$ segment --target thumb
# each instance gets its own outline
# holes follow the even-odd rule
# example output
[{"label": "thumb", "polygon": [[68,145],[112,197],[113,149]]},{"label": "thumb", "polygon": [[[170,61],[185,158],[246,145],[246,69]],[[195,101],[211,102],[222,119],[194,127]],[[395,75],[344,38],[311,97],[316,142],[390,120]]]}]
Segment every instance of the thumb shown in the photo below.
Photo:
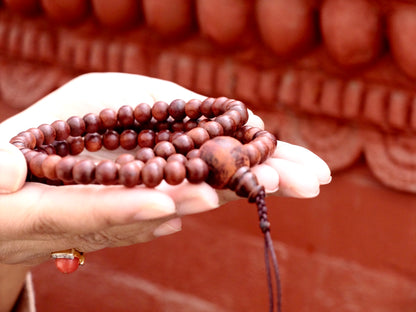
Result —
[{"label": "thumb", "polygon": [[23,155],[16,147],[9,143],[1,143],[0,146],[0,194],[5,194],[14,192],[20,189],[23,185],[25,181],[27,173],[27,168],[26,161]]}]

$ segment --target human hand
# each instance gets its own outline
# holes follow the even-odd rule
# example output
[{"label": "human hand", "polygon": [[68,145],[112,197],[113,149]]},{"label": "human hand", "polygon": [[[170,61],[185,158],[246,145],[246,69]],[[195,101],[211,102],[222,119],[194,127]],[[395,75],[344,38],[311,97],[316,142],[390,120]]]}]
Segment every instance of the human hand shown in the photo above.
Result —
[{"label": "human hand", "polygon": [[[180,98],[187,100],[194,98],[203,99],[204,97],[169,82],[136,75],[113,73],[91,74],[80,76],[41,100],[23,112],[0,124],[0,203],[0,263],[16,263],[37,264],[49,258],[52,251],[74,248],[86,252],[97,250],[106,247],[122,246],[150,240],[156,237],[173,233],[181,229],[180,217],[188,214],[202,212],[218,207],[221,203],[234,198],[231,191],[216,191],[205,183],[195,185],[184,182],[176,187],[163,183],[154,189],[141,187],[127,188],[120,186],[86,185],[69,185],[56,187],[32,182],[24,183],[26,175],[26,162],[20,151],[8,143],[9,139],[21,131],[60,119],[65,120],[72,115],[81,116],[87,113],[99,111],[107,107],[116,110],[123,105],[134,106],[141,102],[153,103],[159,100],[170,102],[175,99]],[[278,147],[272,157],[263,164],[252,168],[255,173],[268,192],[286,196],[303,197],[312,197],[318,194],[320,185],[330,182],[330,171],[324,162],[306,149],[278,141]],[[250,114],[249,125],[263,127],[263,123],[257,116]],[[93,153],[95,156],[107,158],[106,151]]]}]

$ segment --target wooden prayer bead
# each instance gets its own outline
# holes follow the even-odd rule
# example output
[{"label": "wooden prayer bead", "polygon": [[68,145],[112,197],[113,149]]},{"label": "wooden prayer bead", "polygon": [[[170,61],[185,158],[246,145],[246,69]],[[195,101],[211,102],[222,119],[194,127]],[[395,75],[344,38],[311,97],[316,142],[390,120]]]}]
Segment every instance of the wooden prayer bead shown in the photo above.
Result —
[{"label": "wooden prayer bead", "polygon": [[185,134],[181,134],[174,139],[172,140],[172,144],[173,144],[177,152],[181,154],[185,155],[194,148],[194,143],[192,139],[187,135]]},{"label": "wooden prayer bead", "polygon": [[27,131],[34,135],[34,136],[36,139],[36,146],[38,146],[38,147],[42,145],[44,141],[44,135],[42,131],[40,129],[36,128],[31,128],[27,130]]},{"label": "wooden prayer bead", "polygon": [[231,117],[227,115],[221,115],[215,119],[215,122],[219,123],[222,126],[223,130],[223,135],[227,136],[231,135],[236,131],[237,127],[237,125]]},{"label": "wooden prayer bead", "polygon": [[176,151],[174,146],[171,142],[167,141],[161,141],[155,145],[154,149],[153,149],[156,156],[159,156],[166,159],[170,156],[174,154],[175,154]]},{"label": "wooden prayer bead", "polygon": [[70,136],[67,140],[69,150],[69,154],[73,155],[77,155],[81,153],[84,149],[84,142],[83,138],[79,136],[75,137]]},{"label": "wooden prayer bead", "polygon": [[175,99],[177,100],[172,101],[169,106],[168,109],[168,113],[174,120],[178,121],[182,121],[185,117],[186,116],[185,111],[185,106],[186,102],[184,100],[180,99]]},{"label": "wooden prayer bead", "polygon": [[69,156],[61,159],[56,165],[56,173],[57,179],[58,179],[64,182],[69,183],[73,181],[73,177],[72,170],[74,166],[77,161],[76,161],[75,157]]},{"label": "wooden prayer bead", "polygon": [[54,150],[55,148],[55,153],[60,156],[64,157],[68,155],[69,155],[70,149],[69,151],[69,146],[67,141],[55,141],[53,144]]},{"label": "wooden prayer bead", "polygon": [[106,149],[111,150],[117,149],[120,145],[120,136],[116,131],[112,130],[107,130],[104,134],[102,138],[102,144]]},{"label": "wooden prayer bead", "polygon": [[47,154],[39,153],[31,159],[29,163],[29,168],[32,173],[33,174],[38,177],[41,178],[42,178],[45,176],[42,168],[42,163],[48,156]]},{"label": "wooden prayer bead", "polygon": [[154,187],[158,185],[162,182],[164,175],[164,171],[162,166],[156,162],[147,162],[141,171],[141,178],[145,186],[150,187]]},{"label": "wooden prayer bead", "polygon": [[167,162],[174,161],[178,161],[185,165],[187,161],[187,159],[184,155],[176,153],[171,155],[167,158]]},{"label": "wooden prayer bead", "polygon": [[185,165],[180,161],[176,160],[172,160],[168,162],[167,163],[164,168],[164,178],[167,183],[171,185],[177,185],[181,183],[186,177],[186,170]]},{"label": "wooden prayer bead", "polygon": [[137,122],[138,121],[140,123],[145,123],[150,122],[150,121],[152,117],[152,109],[150,105],[146,103],[141,103],[135,107],[134,112],[134,116]]},{"label": "wooden prayer bead", "polygon": [[199,127],[198,127],[191,130],[186,133],[192,140],[194,143],[195,148],[199,148],[203,143],[210,139],[209,133],[204,129]]},{"label": "wooden prayer bead", "polygon": [[212,104],[214,103],[215,99],[213,98],[208,98],[203,101],[202,102],[199,108],[201,114],[208,118],[211,118],[215,117],[215,116],[212,111]]},{"label": "wooden prayer bead", "polygon": [[118,156],[115,161],[116,164],[121,165],[131,162],[135,160],[135,158],[132,154],[128,154],[126,153]]},{"label": "wooden prayer bead", "polygon": [[99,116],[93,113],[87,113],[83,118],[83,119],[85,123],[85,129],[87,133],[92,133],[99,132],[101,128],[101,120]]},{"label": "wooden prayer bead", "polygon": [[102,146],[102,139],[100,134],[96,133],[86,133],[84,141],[85,147],[88,151],[93,152],[100,150]]},{"label": "wooden prayer bead", "polygon": [[221,125],[215,121],[208,121],[202,125],[202,128],[206,130],[211,138],[213,138],[218,136],[222,136],[224,133],[224,131]]},{"label": "wooden prayer bead", "polygon": [[50,125],[55,129],[56,132],[56,135],[55,140],[60,141],[67,139],[70,134],[70,128],[68,124],[65,121],[59,120],[55,121]]},{"label": "wooden prayer bead", "polygon": [[166,102],[160,101],[156,101],[158,102],[155,102],[152,108],[152,116],[158,121],[166,121],[169,116],[168,110],[169,106]]},{"label": "wooden prayer bead", "polygon": [[44,135],[44,144],[52,144],[56,137],[56,132],[55,128],[50,125],[46,124],[43,124],[39,126],[38,129],[40,129]]},{"label": "wooden prayer bead", "polygon": [[74,181],[77,183],[82,184],[89,184],[93,182],[95,178],[95,171],[96,167],[93,161],[88,159],[87,159],[77,162],[74,166],[72,172]]},{"label": "wooden prayer bead", "polygon": [[124,131],[123,131],[120,136],[120,146],[125,149],[128,150],[134,149],[137,145],[138,144],[137,139],[138,135],[137,134],[134,130],[128,129]]},{"label": "wooden prayer bead", "polygon": [[200,152],[200,158],[205,161],[209,169],[209,175],[207,181],[212,187],[221,189],[225,187],[238,168],[245,166],[249,166],[249,159],[243,152],[242,144],[237,140],[231,137],[225,137],[221,136],[212,139],[204,143],[199,150]]},{"label": "wooden prayer bead", "polygon": [[196,99],[192,99],[185,104],[185,114],[191,119],[198,119],[202,114],[200,110],[201,103],[202,103],[201,101]]},{"label": "wooden prayer bead", "polygon": [[123,105],[125,106],[120,107],[118,111],[117,117],[120,124],[120,125],[125,128],[130,127],[134,124],[135,117],[134,119],[134,113],[133,108],[127,105]]},{"label": "wooden prayer bead", "polygon": [[156,133],[155,138],[155,144],[156,144],[162,141],[170,141],[171,139],[171,135],[172,135],[170,131],[166,129],[167,130],[162,130]]},{"label": "wooden prayer bead", "polygon": [[116,127],[117,125],[117,114],[113,109],[107,108],[108,109],[103,109],[99,114],[99,119],[100,117],[101,124],[104,129],[112,129]]},{"label": "wooden prayer bead", "polygon": [[49,155],[43,160],[42,165],[42,169],[45,177],[51,180],[56,180],[57,178],[56,171],[56,167],[62,158],[58,155]]},{"label": "wooden prayer bead", "polygon": [[84,120],[81,118],[77,116],[71,116],[67,121],[68,124],[70,128],[70,135],[74,137],[83,135],[84,134],[86,130],[86,126]]},{"label": "wooden prayer bead", "polygon": [[209,168],[205,162],[200,158],[195,157],[197,158],[192,158],[187,161],[186,166],[187,176],[186,174],[187,180],[191,183],[200,183],[206,180],[209,174]]},{"label": "wooden prayer bead", "polygon": [[153,148],[155,144],[155,135],[154,131],[150,130],[142,130],[138,135],[138,145],[141,147],[149,147]]},{"label": "wooden prayer bead", "polygon": [[105,185],[110,185],[115,184],[118,178],[118,169],[115,163],[109,160],[104,160],[99,162],[96,166],[95,171],[95,179],[97,183]]},{"label": "wooden prayer bead", "polygon": [[119,170],[119,183],[127,187],[133,187],[142,183],[141,176],[141,171],[145,164],[141,161],[137,160],[136,161],[132,161],[121,165],[120,169]]},{"label": "wooden prayer bead", "polygon": [[136,152],[135,157],[136,159],[141,161],[145,163],[149,160],[153,158],[154,158],[155,155],[153,149],[149,147],[144,147],[142,148],[141,148]]}]

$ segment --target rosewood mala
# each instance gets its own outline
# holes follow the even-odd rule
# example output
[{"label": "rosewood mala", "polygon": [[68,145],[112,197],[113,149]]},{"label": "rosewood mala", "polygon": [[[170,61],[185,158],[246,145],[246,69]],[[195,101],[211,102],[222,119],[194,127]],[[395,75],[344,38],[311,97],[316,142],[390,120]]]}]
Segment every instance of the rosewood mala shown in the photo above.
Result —
[{"label": "rosewood mala", "polygon": [[[128,187],[143,185],[147,187],[155,187],[164,180],[171,185],[177,185],[186,180],[192,183],[205,182],[217,189],[229,189],[257,204],[260,226],[265,238],[265,258],[270,301],[269,310],[273,311],[275,307],[271,275],[270,258],[273,265],[277,290],[277,310],[281,311],[281,293],[278,266],[270,235],[270,224],[267,217],[264,187],[258,183],[256,176],[251,172],[250,168],[265,161],[274,152],[277,142],[275,137],[267,131],[246,125],[249,116],[245,105],[239,101],[221,97],[219,98],[208,98],[202,101],[194,99],[187,102],[177,99],[169,104],[160,100],[152,105],[142,103],[133,108],[129,106],[123,106],[117,111],[110,109],[104,109],[97,114],[89,113],[82,117],[73,116],[66,121],[58,120],[49,125],[44,124],[20,133],[9,141],[25,155],[28,168],[27,180],[56,185],[69,184],[95,184],[112,185],[119,184]],[[93,161],[80,153],[86,150],[92,153],[101,149],[114,150],[120,147],[131,152],[122,154],[114,160]]]}]

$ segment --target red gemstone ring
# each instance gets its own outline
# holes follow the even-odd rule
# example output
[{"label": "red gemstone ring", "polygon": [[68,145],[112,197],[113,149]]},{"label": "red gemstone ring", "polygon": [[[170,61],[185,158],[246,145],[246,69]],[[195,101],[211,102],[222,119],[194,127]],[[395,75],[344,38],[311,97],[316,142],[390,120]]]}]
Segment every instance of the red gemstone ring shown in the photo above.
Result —
[{"label": "red gemstone ring", "polygon": [[85,261],[85,257],[84,257],[82,252],[79,251],[74,248],[66,250],[51,253],[51,257],[55,260],[55,264],[58,270],[62,272],[63,273],[71,273],[75,271],[76,271],[79,266],[79,265],[83,265]]}]

